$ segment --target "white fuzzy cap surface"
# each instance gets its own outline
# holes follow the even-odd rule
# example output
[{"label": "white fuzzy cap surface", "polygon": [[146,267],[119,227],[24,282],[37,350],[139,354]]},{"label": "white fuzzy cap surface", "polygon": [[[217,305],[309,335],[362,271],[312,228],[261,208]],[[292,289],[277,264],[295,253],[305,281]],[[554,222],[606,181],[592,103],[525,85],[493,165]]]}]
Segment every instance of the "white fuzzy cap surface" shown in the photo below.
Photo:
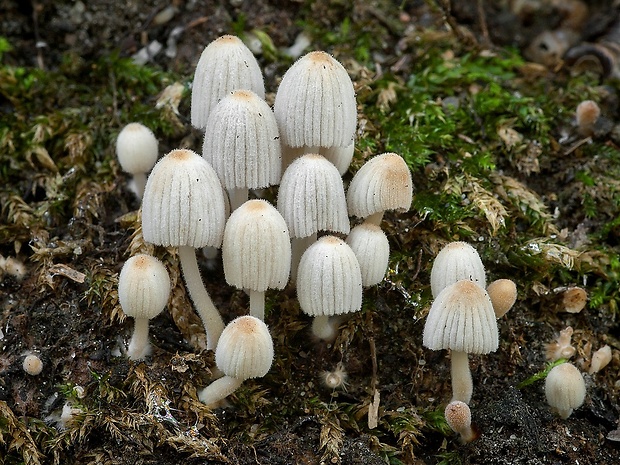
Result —
[{"label": "white fuzzy cap surface", "polygon": [[431,271],[431,291],[435,299],[444,288],[460,280],[468,279],[476,282],[485,289],[486,287],[486,275],[483,263],[476,249],[468,243],[460,241],[457,241],[446,244],[437,255],[433,263]]},{"label": "white fuzzy cap surface", "polygon": [[253,378],[263,377],[270,369],[274,356],[274,351],[272,338],[267,327],[263,321],[255,317],[247,315],[236,318],[225,327],[218,341],[215,353],[216,366],[228,376],[243,380]]},{"label": "white fuzzy cap surface", "polygon": [[347,204],[350,215],[358,217],[365,218],[376,213],[389,210],[406,211],[410,208],[413,195],[413,184],[410,170],[402,157],[394,153],[384,153],[370,159],[356,172],[349,185],[347,192]]},{"label": "white fuzzy cap surface", "polygon": [[164,308],[168,301],[171,287],[170,279],[167,270],[161,261],[155,257],[145,254],[138,254],[128,259],[123,266],[119,276],[118,287],[118,294],[120,305],[127,316],[140,319],[151,319],[158,315]]},{"label": "white fuzzy cap surface", "polygon": [[582,375],[576,367],[570,363],[564,363],[551,369],[547,375],[545,382],[545,395],[548,403],[551,407],[555,408],[563,419],[568,418],[573,410],[581,406],[585,400],[586,388],[584,380]]},{"label": "white fuzzy cap surface", "polygon": [[225,224],[226,210],[226,202],[221,182],[211,165],[199,155],[189,149],[175,149],[161,159],[155,166],[147,180],[142,203],[142,232],[145,241],[161,246],[190,246],[196,248],[207,246],[220,247]]},{"label": "white fuzzy cap surface", "polygon": [[324,236],[307,248],[302,256],[299,265],[297,279],[297,294],[301,309],[310,316],[336,315],[359,311],[362,303],[362,279],[359,264],[353,250],[342,240],[334,236]]},{"label": "white fuzzy cap surface", "polygon": [[281,175],[281,152],[278,128],[273,112],[267,103],[254,92],[247,90],[238,90],[229,94],[214,107],[207,122],[204,139],[202,156],[214,167],[226,189],[248,188],[252,189],[263,188],[279,183]]},{"label": "white fuzzy cap surface", "polygon": [[380,227],[374,224],[365,222],[354,227],[346,238],[346,242],[354,252],[359,262],[362,275],[362,282],[364,287],[372,286],[382,281],[388,266],[390,249],[388,239],[386,235]]},{"label": "white fuzzy cap surface", "polygon": [[423,345],[432,350],[450,349],[455,351],[476,354],[485,354],[497,350],[499,341],[499,334],[495,315],[491,301],[485,289],[475,282],[468,280],[461,280],[445,288],[435,299],[427,316],[423,333]]},{"label": "white fuzzy cap surface", "polygon": [[116,151],[117,157],[123,171],[133,174],[140,173],[146,173],[150,171],[156,163],[158,156],[158,142],[152,131],[147,127],[140,123],[134,122],[126,125],[120,132],[117,137],[116,144]]},{"label": "white fuzzy cap surface", "polygon": [[264,200],[249,200],[236,209],[229,218],[225,228],[222,250],[223,265],[226,280],[229,284],[241,289],[249,289],[262,292],[269,288],[281,289],[285,287],[289,278],[291,262],[291,246],[289,232],[286,223],[278,211],[271,204]]},{"label": "white fuzzy cap surface", "polygon": [[283,77],[276,94],[274,110],[284,144],[291,147],[310,146],[332,147],[334,146],[345,147],[349,145],[354,135],[357,122],[357,112],[355,94],[352,82],[345,68],[333,56],[321,51],[314,51],[303,56],[289,68]]},{"label": "white fuzzy cap surface", "polygon": [[265,92],[263,77],[260,67],[255,57],[246,45],[238,37],[231,35],[224,35],[209,43],[203,51],[197,64],[194,76],[191,99],[191,122],[194,127],[201,129],[206,127],[209,114],[221,98],[225,97],[228,93],[238,89],[246,89],[255,92],[259,97],[264,98]]},{"label": "white fuzzy cap surface", "polygon": [[328,231],[346,234],[351,230],[346,205],[346,200],[342,178],[334,165],[322,156],[317,154],[308,154],[295,159],[285,171],[282,177],[278,193],[277,208],[284,218],[288,226],[291,237],[301,238],[309,236],[319,231]]}]

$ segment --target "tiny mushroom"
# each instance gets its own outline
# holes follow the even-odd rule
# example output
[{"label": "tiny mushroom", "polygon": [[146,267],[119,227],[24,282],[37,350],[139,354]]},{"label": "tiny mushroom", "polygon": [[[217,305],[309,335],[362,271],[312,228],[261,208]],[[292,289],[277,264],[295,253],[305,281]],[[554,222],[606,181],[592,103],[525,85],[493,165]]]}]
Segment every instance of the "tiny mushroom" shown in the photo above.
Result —
[{"label": "tiny mushroom", "polygon": [[497,350],[499,343],[499,336],[496,318],[491,301],[486,291],[478,283],[465,279],[450,285],[440,292],[434,301],[427,317],[423,333],[423,345],[432,350],[451,349],[451,367],[453,394],[453,400],[459,400],[469,404],[473,391],[473,384],[468,359],[468,353],[479,354],[486,354]]},{"label": "tiny mushroom", "polygon": [[405,161],[400,155],[393,153],[385,153],[376,156],[367,161],[354,175],[347,190],[347,204],[350,215],[361,218],[380,226],[385,211],[408,211],[411,205],[413,193],[413,183],[411,173]]},{"label": "tiny mushroom", "polygon": [[37,376],[42,372],[43,368],[43,363],[38,355],[32,353],[28,353],[24,358],[22,365],[23,370],[29,375],[33,376]]},{"label": "tiny mushroom", "polygon": [[478,438],[480,434],[478,430],[471,424],[471,411],[468,405],[464,402],[456,400],[449,403],[446,407],[444,413],[446,421],[452,430],[460,435],[461,441],[464,443],[468,443]]},{"label": "tiny mushroom", "polygon": [[545,345],[545,356],[547,360],[553,362],[563,358],[570,359],[576,352],[576,348],[571,345],[571,340],[573,332],[573,328],[569,326],[562,330],[561,329],[559,336],[553,341]]},{"label": "tiny mushroom", "polygon": [[209,406],[214,406],[237,389],[246,379],[263,377],[270,370],[274,356],[273,341],[268,329],[263,321],[250,315],[244,315],[236,318],[226,326],[219,339],[215,353],[216,366],[226,375],[219,378],[199,392],[199,400]]},{"label": "tiny mushroom", "polygon": [[134,318],[134,331],[127,352],[130,359],[139,360],[149,355],[151,347],[148,338],[148,330],[149,320],[157,316],[164,308],[168,301],[171,285],[168,273],[162,262],[155,257],[145,254],[138,254],[128,259],[123,266],[118,280],[118,296],[121,307],[126,315]]},{"label": "tiny mushroom", "polygon": [[460,280],[468,279],[477,283],[484,288],[486,287],[486,275],[484,266],[478,253],[474,247],[465,242],[459,241],[449,243],[440,250],[433,262],[430,279],[432,295],[435,299],[444,288]]},{"label": "tiny mushroom", "polygon": [[286,223],[276,208],[266,201],[257,199],[247,201],[234,211],[228,220],[225,228],[222,249],[223,264],[226,282],[234,287],[250,290],[250,314],[264,321],[265,290],[269,288],[282,289],[286,286],[290,274],[291,248],[289,234]]},{"label": "tiny mushroom", "polygon": [[552,368],[547,375],[545,383],[545,395],[548,403],[558,414],[562,419],[566,419],[572,414],[573,410],[581,406],[585,399],[586,389],[585,382],[582,375],[576,367],[569,363],[564,363]]},{"label": "tiny mushroom", "polygon": [[566,312],[571,313],[577,313],[581,312],[586,305],[588,296],[586,291],[582,288],[578,287],[569,287],[562,292],[561,309]]},{"label": "tiny mushroom", "polygon": [[362,274],[362,282],[364,287],[369,287],[378,284],[383,280],[389,261],[389,255],[390,251],[388,238],[381,228],[373,223],[363,222],[352,229],[346,239],[346,242],[354,252],[358,260]]},{"label": "tiny mushroom", "polygon": [[210,113],[220,100],[228,93],[238,89],[246,89],[252,91],[264,99],[265,91],[263,77],[258,62],[253,54],[240,38],[232,35],[224,35],[214,40],[205,47],[196,66],[192,88],[191,103],[191,124],[197,129],[205,129]]},{"label": "tiny mushroom", "polygon": [[487,287],[487,292],[491,300],[497,318],[500,318],[504,315],[511,309],[515,302],[517,297],[517,290],[515,282],[509,279],[499,279],[490,283]]},{"label": "tiny mushroom", "polygon": [[158,155],[158,142],[152,131],[147,127],[140,123],[134,122],[126,125],[119,133],[116,140],[116,151],[117,157],[123,171],[132,174],[136,196],[140,199],[142,198],[147,177],[147,173],[151,170],[157,161]]},{"label": "tiny mushroom", "polygon": [[207,335],[207,348],[215,349],[220,334],[224,327],[223,321],[204,286],[198,266],[195,249],[207,246],[217,247],[221,245],[225,225],[226,209],[225,193],[215,171],[203,157],[188,149],[175,149],[162,158],[155,166],[147,181],[142,206],[142,232],[145,241],[156,245],[177,247],[183,274],[188,291],[205,327]]},{"label": "tiny mushroom", "polygon": [[593,133],[595,125],[600,116],[601,112],[599,105],[594,100],[584,100],[578,104],[575,113],[578,133],[582,136],[591,136]]},{"label": "tiny mushroom", "polygon": [[593,353],[588,372],[591,375],[601,370],[605,367],[611,362],[612,358],[612,351],[610,345],[605,345]]},{"label": "tiny mushroom", "polygon": [[334,315],[341,315],[361,310],[362,299],[362,279],[359,264],[353,250],[342,240],[335,236],[328,235],[322,237],[305,251],[300,260],[296,286],[299,303],[303,312],[313,317],[312,330],[313,334],[320,339],[329,341],[334,339],[336,335],[336,330],[329,318]]}]

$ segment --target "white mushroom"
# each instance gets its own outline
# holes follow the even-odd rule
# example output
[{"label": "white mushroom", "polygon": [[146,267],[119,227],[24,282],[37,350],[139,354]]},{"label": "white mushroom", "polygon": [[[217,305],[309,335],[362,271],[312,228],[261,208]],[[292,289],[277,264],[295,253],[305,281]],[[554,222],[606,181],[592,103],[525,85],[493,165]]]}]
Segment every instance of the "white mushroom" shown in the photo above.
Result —
[{"label": "white mushroom", "polygon": [[581,406],[585,399],[586,389],[584,380],[582,375],[576,367],[569,363],[564,363],[552,368],[547,375],[545,382],[545,394],[548,404],[555,410],[562,419],[566,419],[572,414],[573,410]]},{"label": "white mushroom", "polygon": [[164,308],[168,301],[171,287],[169,275],[163,263],[155,257],[145,254],[138,254],[128,259],[123,266],[119,276],[118,287],[118,296],[121,307],[126,315],[134,318],[134,331],[127,352],[130,359],[139,361],[150,354],[150,344],[148,340],[148,328],[149,320],[157,316]]},{"label": "white mushroom", "polygon": [[136,196],[140,199],[142,198],[147,177],[147,173],[152,169],[156,162],[158,157],[158,142],[152,131],[147,127],[140,123],[134,122],[126,125],[120,132],[117,137],[116,144],[116,151],[117,157],[123,171],[132,174],[133,178]]},{"label": "white mushroom", "polygon": [[461,440],[464,444],[470,442],[476,439],[479,435],[478,431],[472,426],[471,417],[471,411],[468,405],[464,402],[456,400],[448,404],[445,409],[444,414],[446,421],[452,430],[460,435]]},{"label": "white mushroom", "polygon": [[250,314],[264,321],[264,294],[267,288],[282,289],[287,285],[290,272],[291,248],[287,225],[278,211],[265,200],[248,200],[232,213],[226,225],[222,247],[223,266],[226,280],[229,284],[241,289],[250,290]]},{"label": "white mushroom", "polygon": [[268,329],[263,321],[250,315],[237,317],[226,326],[219,339],[215,353],[216,365],[226,375],[219,378],[198,393],[200,401],[208,405],[212,406],[234,392],[246,379],[264,377],[271,367],[274,355],[273,342]]},{"label": "white mushroom", "polygon": [[364,287],[369,287],[379,283],[383,280],[388,265],[390,250],[388,238],[380,227],[372,223],[365,222],[354,227],[345,240],[354,252],[359,262],[362,275],[362,282]]},{"label": "white mushroom", "polygon": [[430,279],[431,283],[431,292],[435,299],[444,288],[460,280],[467,279],[477,282],[481,287],[486,288],[486,275],[484,266],[478,253],[475,248],[466,242],[456,241],[447,244],[437,255],[433,262]]}]

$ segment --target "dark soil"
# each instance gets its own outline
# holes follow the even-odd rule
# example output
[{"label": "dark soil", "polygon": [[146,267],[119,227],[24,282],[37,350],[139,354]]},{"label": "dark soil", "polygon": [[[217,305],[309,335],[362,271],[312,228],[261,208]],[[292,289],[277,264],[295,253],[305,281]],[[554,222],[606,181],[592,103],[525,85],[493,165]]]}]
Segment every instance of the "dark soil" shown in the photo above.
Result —
[{"label": "dark soil", "polygon": [[[198,404],[195,391],[207,385],[214,354],[200,349],[203,338],[179,279],[173,299],[181,309],[178,315],[166,312],[151,322],[152,357],[137,365],[118,355],[128,340],[132,324],[110,311],[117,303],[106,299],[111,289],[93,289],[94,281],[117,274],[135,242],[128,218],[139,206],[121,177],[101,206],[96,226],[72,222],[54,233],[70,251],[57,253],[58,261],[87,275],[83,281],[57,269],[47,271],[46,283],[32,271],[22,281],[6,275],[0,283],[0,400],[9,410],[0,410],[0,464],[35,463],[175,464],[179,463],[312,464],[449,463],[495,464],[614,464],[620,461],[620,443],[605,439],[618,425],[619,322],[607,306],[572,314],[549,311],[559,306],[559,293],[537,294],[531,286],[521,289],[517,305],[500,321],[501,347],[495,354],[470,357],[475,387],[471,408],[482,437],[466,446],[434,420],[433,411],[441,413],[451,394],[448,355],[421,347],[423,321],[409,292],[390,279],[365,293],[365,311],[342,323],[340,337],[328,347],[309,338],[309,319],[298,310],[293,289],[267,295],[273,307],[266,318],[275,339],[276,361],[266,378],[245,383],[226,408],[210,411]],[[404,60],[398,45],[406,27],[445,29],[443,18],[433,2],[348,2],[182,1],[16,2],[0,0],[0,32],[15,48],[3,58],[8,64],[57,70],[67,58],[90,62],[116,51],[128,57],[155,40],[166,46],[175,28],[182,27],[171,57],[160,51],[148,64],[191,79],[194,67],[205,45],[222,34],[257,29],[267,32],[277,47],[289,47],[308,22],[329,31],[348,17],[352,22],[384,24],[384,32],[373,49],[376,64],[387,68]],[[586,347],[612,346],[614,361],[601,374],[585,375],[588,393],[584,405],[565,421],[554,416],[547,405],[540,381],[519,390],[516,385],[543,369],[545,346],[568,324],[575,328],[576,359],[587,359]],[[514,46],[524,50],[535,33],[558,24],[547,12],[517,17],[492,2],[483,1],[485,28],[474,2],[456,2],[451,18],[464,40],[496,47]],[[413,231],[390,236],[392,250],[411,255],[411,272],[420,264],[420,287],[426,289],[428,274],[436,249],[415,240],[421,218],[412,213],[386,216],[389,231]],[[572,230],[585,221],[570,214],[575,197],[559,195],[572,174],[558,169],[551,181],[542,175],[529,177],[530,187],[563,212],[558,226]],[[226,321],[245,312],[248,296],[227,286],[220,269],[201,258],[203,277]],[[594,2],[588,39],[594,41],[607,33],[618,11],[604,2]],[[56,434],[56,420],[67,399],[84,406],[82,427]],[[332,391],[322,384],[321,372],[334,369],[341,362],[348,372],[347,390]],[[273,93],[287,65],[260,57],[268,91]],[[161,142],[160,151],[168,151],[181,142],[199,144],[199,137],[186,120],[184,134]],[[39,353],[45,368],[39,376],[29,376],[22,369],[22,360],[27,352]],[[379,429],[365,426],[375,386],[381,394]],[[158,250],[175,276],[180,279],[174,252]],[[83,386],[87,397],[77,400],[71,387]],[[0,249],[4,256],[14,254],[9,240]],[[41,270],[23,250],[27,268]],[[38,453],[28,449],[28,444],[46,444]],[[180,109],[187,118],[188,103],[183,102]],[[191,321],[180,326],[179,315]],[[92,238],[80,243],[82,233]]]}]

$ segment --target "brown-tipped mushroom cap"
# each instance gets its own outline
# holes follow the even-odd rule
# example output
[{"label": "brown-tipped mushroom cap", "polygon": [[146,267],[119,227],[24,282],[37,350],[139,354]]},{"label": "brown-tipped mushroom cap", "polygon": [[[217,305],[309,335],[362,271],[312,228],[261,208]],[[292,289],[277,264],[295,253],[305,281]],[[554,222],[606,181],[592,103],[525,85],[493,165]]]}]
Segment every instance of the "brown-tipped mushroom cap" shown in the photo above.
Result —
[{"label": "brown-tipped mushroom cap", "polygon": [[315,154],[308,154],[298,158],[287,168],[282,177],[278,193],[277,208],[284,218],[288,226],[291,237],[301,238],[310,236],[318,231],[329,231],[347,234],[350,228],[343,182],[336,167],[321,155]]},{"label": "brown-tipped mushroom cap", "polygon": [[486,291],[478,284],[469,280],[461,280],[445,288],[434,301],[427,317],[423,334],[423,345],[428,348],[434,350],[450,349],[454,351],[477,354],[484,354],[492,352],[498,349],[499,334],[495,315],[491,301]]},{"label": "brown-tipped mushroom cap", "polygon": [[158,157],[158,142],[152,131],[147,127],[140,123],[134,122],[126,125],[120,132],[117,137],[116,144],[116,149],[117,157],[123,171],[133,174],[146,173],[152,169],[156,162]]},{"label": "brown-tipped mushroom cap", "polygon": [[562,303],[563,311],[570,313],[577,313],[581,312],[586,305],[587,301],[587,292],[583,289],[579,287],[571,287],[562,292]]},{"label": "brown-tipped mushroom cap", "polygon": [[138,254],[128,259],[123,266],[119,276],[118,287],[118,295],[120,304],[125,314],[136,319],[151,319],[158,315],[164,308],[168,301],[171,285],[168,273],[162,262],[155,257],[145,254]]},{"label": "brown-tipped mushroom cap", "polygon": [[460,241],[455,241],[447,244],[437,255],[433,263],[431,271],[431,289],[433,297],[437,297],[444,288],[460,280],[467,279],[477,282],[481,287],[486,288],[486,275],[484,266],[478,253],[474,247],[467,243]]},{"label": "brown-tipped mushroom cap", "polygon": [[515,302],[517,297],[517,290],[515,282],[509,279],[499,279],[494,281],[487,286],[487,292],[492,302],[495,313],[497,318],[500,318],[504,315],[511,309]]},{"label": "brown-tipped mushroom cap", "polygon": [[142,206],[142,231],[145,241],[158,245],[169,246],[188,246],[196,248],[208,246],[220,247],[225,224],[226,204],[221,183],[211,165],[199,155],[189,149],[174,149],[156,164],[147,181]]},{"label": "brown-tipped mushroom cap", "polygon": [[585,399],[586,389],[584,380],[582,375],[576,367],[570,363],[564,363],[551,369],[547,375],[545,383],[545,393],[548,404],[557,411],[559,415],[562,419],[566,419],[572,414],[573,410],[581,406]]},{"label": "brown-tipped mushroom cap", "polygon": [[383,279],[388,266],[390,250],[388,238],[381,228],[374,224],[365,222],[354,227],[346,238],[346,242],[354,252],[359,262],[362,275],[362,282],[364,287],[368,287],[380,283]]},{"label": "brown-tipped mushroom cap", "polygon": [[289,278],[291,258],[291,248],[289,234],[286,223],[278,211],[265,200],[249,200],[234,211],[231,215],[226,225],[222,249],[223,264],[226,281],[237,288],[264,291],[269,288],[282,289],[286,284]]},{"label": "brown-tipped mushroom cap", "polygon": [[362,218],[366,218],[372,215],[386,211],[408,211],[411,205],[413,192],[413,184],[410,170],[402,157],[394,153],[386,153],[376,156],[367,161],[356,173],[352,179],[347,191],[347,204],[350,215]]},{"label": "brown-tipped mushroom cap", "polygon": [[250,50],[238,37],[231,35],[224,35],[211,42],[203,51],[196,67],[192,88],[191,105],[191,122],[194,127],[201,129],[205,128],[210,113],[220,99],[228,93],[238,89],[247,89],[256,93],[259,97],[264,98],[265,94],[263,77],[258,62]]},{"label": "brown-tipped mushroom cap", "polygon": [[273,342],[268,329],[264,322],[252,316],[246,315],[236,318],[227,325],[220,336],[215,353],[217,367],[230,377],[242,380],[253,378],[263,377],[271,367],[274,355]]},{"label": "brown-tipped mushroom cap", "polygon": [[301,309],[310,316],[329,316],[357,311],[361,310],[362,296],[362,281],[360,268],[355,254],[345,242],[334,236],[324,236],[309,247],[302,256],[299,265],[297,280],[297,293]]},{"label": "brown-tipped mushroom cap", "polygon": [[202,155],[214,168],[226,189],[251,189],[264,188],[279,183],[281,175],[281,153],[278,129],[274,114],[268,104],[255,93],[249,90],[236,90],[222,99],[212,110],[206,126]]},{"label": "brown-tipped mushroom cap", "polygon": [[354,135],[357,119],[357,109],[353,84],[345,68],[329,54],[321,51],[314,51],[303,56],[290,67],[283,77],[276,94],[274,109],[283,143],[291,147],[312,146],[331,147],[335,146],[344,147],[349,145]]}]

